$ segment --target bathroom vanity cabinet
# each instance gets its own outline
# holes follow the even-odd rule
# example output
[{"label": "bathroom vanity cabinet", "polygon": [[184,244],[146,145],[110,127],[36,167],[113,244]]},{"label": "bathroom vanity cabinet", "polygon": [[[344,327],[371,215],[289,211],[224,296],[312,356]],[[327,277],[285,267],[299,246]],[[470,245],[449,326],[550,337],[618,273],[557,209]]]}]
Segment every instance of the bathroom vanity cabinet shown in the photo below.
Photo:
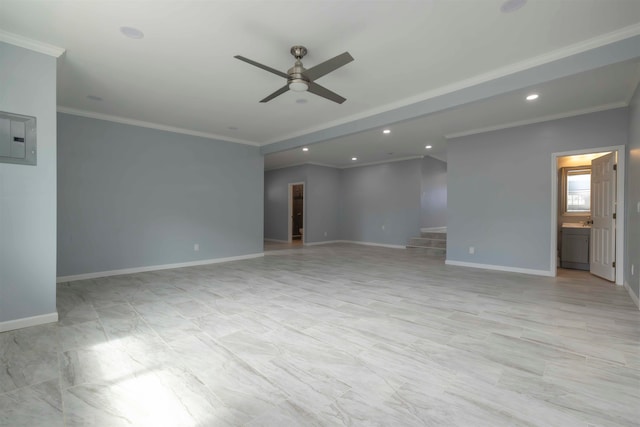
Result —
[{"label": "bathroom vanity cabinet", "polygon": [[590,237],[591,227],[562,226],[562,239],[561,262],[562,268],[586,270],[590,270]]}]

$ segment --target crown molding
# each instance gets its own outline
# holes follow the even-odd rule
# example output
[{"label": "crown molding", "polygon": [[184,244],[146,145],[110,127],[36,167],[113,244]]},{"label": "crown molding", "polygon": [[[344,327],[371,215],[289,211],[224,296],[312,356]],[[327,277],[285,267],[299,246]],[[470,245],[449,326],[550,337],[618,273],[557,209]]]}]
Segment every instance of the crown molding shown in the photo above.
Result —
[{"label": "crown molding", "polygon": [[399,158],[370,162],[359,164],[348,165],[342,166],[336,168],[343,169],[349,169],[353,168],[369,166],[390,163],[404,161],[418,159],[422,159],[425,155],[418,155],[414,156],[411,156]]},{"label": "crown molding", "polygon": [[283,166],[278,166],[274,168],[265,169],[265,172],[272,171],[294,167],[308,165],[320,166],[335,169],[348,169],[376,165],[397,162],[418,159],[422,159],[425,155],[418,155],[414,156],[411,156],[393,159],[377,161],[359,164],[338,166],[316,162],[307,162],[297,163],[289,165]]},{"label": "crown molding", "polygon": [[20,47],[57,58],[61,56],[66,50],[63,48],[45,43],[2,30],[0,30],[0,41]]},{"label": "crown molding", "polygon": [[614,109],[627,107],[629,102],[618,102],[590,108],[578,110],[531,119],[512,122],[504,124],[455,133],[443,135],[447,139],[453,139],[468,136],[516,127],[544,122],[577,116]]},{"label": "crown molding", "polygon": [[379,114],[384,113],[441,96],[495,80],[520,72],[579,54],[633,37],[640,36],[640,22],[612,32],[576,43],[512,64],[498,68],[488,72],[425,92],[411,97],[357,114],[333,121],[298,132],[287,134],[260,144],[262,147],[299,137],[370,117]]},{"label": "crown molding", "polygon": [[236,143],[258,147],[259,144],[249,141],[230,138],[214,134],[159,124],[151,122],[137,120],[83,110],[80,110],[62,106],[58,106],[57,111],[61,113],[107,121],[141,127],[164,131],[188,135],[226,142]]}]

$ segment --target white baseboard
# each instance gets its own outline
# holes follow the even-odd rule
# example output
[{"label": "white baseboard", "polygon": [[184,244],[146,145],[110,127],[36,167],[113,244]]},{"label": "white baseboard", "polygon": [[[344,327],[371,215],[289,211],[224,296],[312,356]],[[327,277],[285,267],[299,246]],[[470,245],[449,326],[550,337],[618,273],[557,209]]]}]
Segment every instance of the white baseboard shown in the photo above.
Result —
[{"label": "white baseboard", "polygon": [[0,332],[4,332],[12,330],[45,324],[50,323],[54,323],[58,321],[58,315],[57,311],[52,313],[34,316],[12,320],[8,321],[0,322]]},{"label": "white baseboard", "polygon": [[345,241],[339,240],[330,240],[330,241],[310,242],[306,242],[305,241],[304,246],[312,246],[329,244],[342,243],[346,242]]},{"label": "white baseboard", "polygon": [[625,280],[624,285],[631,298],[635,304],[638,308],[640,311],[640,300],[628,283]]},{"label": "white baseboard", "polygon": [[396,249],[406,249],[406,246],[400,245],[384,244],[371,242],[359,241],[343,240],[342,243],[348,243],[362,245],[369,246],[382,247]]},{"label": "white baseboard", "polygon": [[306,246],[311,246],[329,244],[345,243],[362,245],[369,246],[383,247],[387,248],[398,249],[406,249],[406,246],[399,245],[385,244],[370,242],[359,241],[345,240],[331,240],[333,241],[311,242],[303,244]]},{"label": "white baseboard", "polygon": [[445,260],[446,265],[458,266],[475,268],[500,271],[520,273],[541,276],[551,277],[555,277],[554,272],[546,270],[539,270],[505,266],[474,263],[451,260]]},{"label": "white baseboard", "polygon": [[250,259],[264,256],[264,252],[252,254],[204,260],[170,264],[140,267],[90,273],[75,275],[57,277],[56,282],[57,283],[67,282],[113,276],[161,270],[197,266]]},{"label": "white baseboard", "polygon": [[268,242],[283,243],[290,243],[290,242],[286,240],[282,240],[274,239],[264,238],[263,240]]}]

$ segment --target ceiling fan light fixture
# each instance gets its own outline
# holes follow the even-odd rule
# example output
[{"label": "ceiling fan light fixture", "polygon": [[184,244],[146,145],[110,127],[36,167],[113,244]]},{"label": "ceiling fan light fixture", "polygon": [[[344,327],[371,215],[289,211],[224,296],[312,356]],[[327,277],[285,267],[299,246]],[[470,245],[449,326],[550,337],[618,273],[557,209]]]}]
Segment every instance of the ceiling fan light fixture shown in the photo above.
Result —
[{"label": "ceiling fan light fixture", "polygon": [[288,86],[290,90],[297,92],[303,92],[308,90],[308,83],[305,81],[301,79],[293,79],[289,82]]}]

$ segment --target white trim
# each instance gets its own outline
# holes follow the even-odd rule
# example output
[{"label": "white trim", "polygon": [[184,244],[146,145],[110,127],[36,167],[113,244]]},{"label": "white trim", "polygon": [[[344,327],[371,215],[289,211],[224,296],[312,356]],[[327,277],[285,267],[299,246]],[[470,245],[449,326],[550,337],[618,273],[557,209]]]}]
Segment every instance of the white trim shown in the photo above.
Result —
[{"label": "white trim", "polygon": [[613,151],[617,152],[616,215],[616,254],[615,281],[616,285],[624,285],[624,265],[625,231],[625,170],[626,148],[624,145],[599,147],[562,152],[558,152],[552,153],[551,160],[551,222],[550,265],[550,269],[555,275],[557,268],[557,237],[558,217],[557,213],[558,209],[558,185],[557,158],[559,157],[593,153],[598,152],[609,152]]},{"label": "white trim", "polygon": [[422,159],[425,155],[417,155],[415,156],[411,156],[393,159],[377,161],[359,164],[348,165],[342,166],[336,168],[342,169],[346,169],[376,165],[395,162],[411,160],[416,159]]},{"label": "white trim", "polygon": [[311,246],[329,244],[335,244],[342,243],[362,245],[368,246],[381,247],[395,249],[406,249],[406,246],[398,245],[386,244],[370,242],[361,241],[343,240],[333,240],[331,241],[313,242],[305,243],[304,246]]},{"label": "white trim", "polygon": [[[287,233],[288,239],[285,243],[292,243],[293,239],[292,231],[293,221],[293,185],[303,185],[303,230],[306,226],[306,207],[307,203],[306,198],[306,186],[304,181],[300,182],[288,183],[288,235]],[[304,244],[306,236],[303,231],[302,238],[302,243]]]},{"label": "white trim", "polygon": [[272,168],[265,167],[265,172],[268,171],[273,171],[281,169],[286,169],[286,168],[302,166],[307,165],[322,166],[320,167],[334,168],[334,169],[338,168],[337,166],[315,162],[303,162],[299,163],[296,163],[288,165],[281,166],[277,166]]},{"label": "white trim", "polygon": [[268,238],[264,238],[263,240],[268,242],[281,243],[291,243],[286,240],[272,239]]},{"label": "white trim", "polygon": [[451,260],[445,260],[446,265],[458,266],[475,268],[508,272],[520,273],[541,276],[554,277],[556,272],[544,270],[530,269],[514,267],[494,265],[475,263],[466,262]]},{"label": "white trim", "polygon": [[331,240],[329,241],[312,242],[304,243],[304,246],[313,246],[329,244],[344,243],[346,242],[342,240]]},{"label": "white trim", "polygon": [[260,145],[264,146],[302,136],[310,133],[319,131],[403,107],[433,98],[444,95],[491,81],[523,71],[582,53],[610,44],[640,35],[640,24],[634,24],[600,36],[596,37],[512,64],[457,82],[417,95],[373,109],[301,131],[282,136],[277,139],[268,141]]},{"label": "white trim", "polygon": [[40,315],[17,319],[8,321],[0,322],[0,333],[17,329],[40,325],[50,323],[54,323],[58,321],[58,313],[56,312]]},{"label": "white trim", "polygon": [[447,227],[445,226],[443,227],[426,227],[420,228],[420,232],[435,232],[446,233],[447,231]]},{"label": "white trim", "polygon": [[512,122],[504,124],[455,133],[444,135],[445,139],[451,139],[474,135],[484,133],[516,127],[539,123],[582,115],[614,109],[627,107],[630,104],[627,102],[617,102],[599,106],[566,112],[558,114],[546,116],[530,119]]},{"label": "white trim", "polygon": [[404,161],[416,159],[421,159],[425,157],[425,155],[414,155],[416,156],[411,156],[393,159],[384,160],[365,163],[360,164],[346,165],[338,166],[340,165],[332,165],[314,162],[310,162],[298,163],[285,166],[280,166],[273,168],[265,169],[265,171],[271,171],[293,167],[308,165],[312,165],[326,167],[334,169],[345,169],[361,167],[396,162],[400,161]]},{"label": "white trim", "polygon": [[99,113],[71,108],[58,105],[57,112],[73,115],[100,120],[141,127],[187,135],[227,142],[236,143],[258,147],[259,144],[249,141],[231,138],[224,136],[203,132],[197,131],[150,122],[132,119],[116,116]]},{"label": "white trim", "polygon": [[256,258],[265,256],[263,252],[252,254],[203,260],[169,264],[148,266],[90,273],[66,276],[60,276],[56,278],[56,283],[60,283],[106,277],[161,270],[189,267],[243,260]]},{"label": "white trim", "polygon": [[2,30],[0,30],[0,42],[4,42],[10,44],[57,58],[61,56],[66,50],[66,49],[53,45],[42,42]]},{"label": "white trim", "polygon": [[342,240],[341,242],[368,246],[381,247],[395,249],[406,249],[406,246],[389,244],[386,244],[370,242],[360,241]]},{"label": "white trim", "polygon": [[638,308],[640,311],[640,300],[628,283],[625,280],[624,285],[631,298],[635,304]]}]

